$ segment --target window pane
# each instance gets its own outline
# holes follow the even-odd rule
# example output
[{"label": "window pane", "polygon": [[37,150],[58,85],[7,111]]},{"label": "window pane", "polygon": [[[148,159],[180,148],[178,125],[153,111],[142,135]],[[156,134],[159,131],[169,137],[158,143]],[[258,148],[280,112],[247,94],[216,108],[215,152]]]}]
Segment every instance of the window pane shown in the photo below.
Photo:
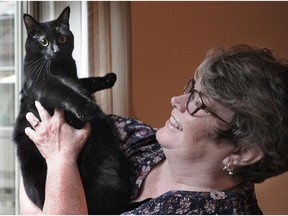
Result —
[{"label": "window pane", "polygon": [[0,214],[15,214],[15,166],[14,145],[12,142],[12,128],[15,117],[14,111],[15,109],[14,95],[15,89],[15,64],[14,51],[15,41],[14,43],[15,33],[14,29],[15,27],[15,20],[16,2],[11,1],[7,2],[0,2],[0,78]]},{"label": "window pane", "polygon": [[7,126],[12,126],[14,119],[14,85],[15,81],[14,60],[14,32],[15,2],[0,2],[0,48],[1,46],[0,53],[0,127]]}]

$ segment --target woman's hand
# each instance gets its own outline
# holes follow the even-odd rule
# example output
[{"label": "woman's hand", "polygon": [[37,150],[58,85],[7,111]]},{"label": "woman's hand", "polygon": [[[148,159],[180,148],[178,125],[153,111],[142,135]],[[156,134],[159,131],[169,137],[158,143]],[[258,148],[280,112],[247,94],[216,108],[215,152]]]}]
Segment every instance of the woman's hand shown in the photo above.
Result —
[{"label": "woman's hand", "polygon": [[27,127],[25,130],[26,135],[33,141],[47,162],[52,161],[59,158],[63,159],[72,160],[76,160],[88,137],[90,133],[90,123],[86,123],[82,129],[75,129],[65,122],[63,110],[55,109],[54,115],[52,116],[46,111],[38,101],[36,101],[35,104],[38,111],[41,119],[39,121],[32,112],[27,113],[26,118],[29,121],[33,128]]},{"label": "woman's hand", "polygon": [[[68,214],[74,214],[83,215],[88,213],[85,194],[80,174],[78,169],[77,160],[78,156],[86,141],[90,133],[90,123],[86,123],[82,129],[75,129],[65,122],[64,117],[64,111],[56,109],[53,116],[50,116],[48,112],[43,108],[39,102],[35,102],[38,111],[41,119],[39,120],[31,113],[27,113],[26,117],[33,128],[27,127],[25,130],[26,135],[33,141],[46,161],[47,165],[47,172],[45,190],[45,200],[42,213],[46,215],[57,214],[57,215]],[[27,207],[22,211],[25,212],[35,213],[40,210],[33,205],[25,193],[22,197],[22,206]]]}]

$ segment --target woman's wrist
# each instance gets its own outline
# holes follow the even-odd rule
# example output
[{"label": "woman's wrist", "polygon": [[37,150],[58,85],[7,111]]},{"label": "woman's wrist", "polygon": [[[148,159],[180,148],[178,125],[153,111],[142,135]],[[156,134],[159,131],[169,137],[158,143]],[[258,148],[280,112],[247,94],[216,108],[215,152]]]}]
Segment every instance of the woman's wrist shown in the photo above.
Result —
[{"label": "woman's wrist", "polygon": [[47,168],[51,167],[53,170],[56,167],[60,168],[65,165],[66,166],[71,165],[69,166],[77,165],[77,157],[68,156],[60,154],[56,154],[58,155],[51,155],[47,158],[46,159]]},{"label": "woman's wrist", "polygon": [[[80,174],[78,168],[77,159],[72,158],[68,157],[64,157],[60,155],[55,156],[47,159],[47,174],[46,185],[45,202],[43,210],[44,214],[56,214],[60,215],[65,214],[87,214],[87,207],[84,190],[82,183]],[[67,194],[69,194],[69,198],[67,198]]]}]

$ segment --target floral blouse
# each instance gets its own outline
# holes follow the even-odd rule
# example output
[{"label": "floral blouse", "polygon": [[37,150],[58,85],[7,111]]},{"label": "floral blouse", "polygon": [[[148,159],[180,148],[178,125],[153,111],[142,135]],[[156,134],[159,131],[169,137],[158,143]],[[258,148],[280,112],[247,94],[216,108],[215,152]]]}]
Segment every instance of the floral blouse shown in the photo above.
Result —
[{"label": "floral blouse", "polygon": [[[234,188],[223,191],[204,192],[182,191],[169,191],[155,198],[148,199],[138,203],[132,203],[129,209],[124,214],[195,214],[262,214],[262,212],[258,206],[257,201],[255,196],[254,185],[246,182],[241,184]],[[111,117],[116,127],[116,132],[121,143],[121,147],[130,164],[130,177],[132,193],[131,198],[132,199],[136,198],[139,192],[144,179],[154,166],[165,158],[162,148],[157,141],[155,135],[157,130],[135,119],[111,115]]]}]

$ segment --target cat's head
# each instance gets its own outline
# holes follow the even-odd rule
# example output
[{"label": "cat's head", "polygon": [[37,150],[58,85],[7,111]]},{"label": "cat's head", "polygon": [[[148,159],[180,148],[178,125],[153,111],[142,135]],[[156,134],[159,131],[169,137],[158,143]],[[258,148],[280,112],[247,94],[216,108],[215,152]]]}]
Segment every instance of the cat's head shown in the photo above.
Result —
[{"label": "cat's head", "polygon": [[72,33],[69,28],[70,7],[66,7],[57,19],[47,22],[40,23],[30,15],[25,13],[23,17],[27,32],[28,35],[25,46],[26,50],[26,57],[27,55],[32,59],[38,59],[44,57],[47,59],[54,61],[60,61],[68,57],[72,57],[72,53],[74,48],[74,37]]}]

